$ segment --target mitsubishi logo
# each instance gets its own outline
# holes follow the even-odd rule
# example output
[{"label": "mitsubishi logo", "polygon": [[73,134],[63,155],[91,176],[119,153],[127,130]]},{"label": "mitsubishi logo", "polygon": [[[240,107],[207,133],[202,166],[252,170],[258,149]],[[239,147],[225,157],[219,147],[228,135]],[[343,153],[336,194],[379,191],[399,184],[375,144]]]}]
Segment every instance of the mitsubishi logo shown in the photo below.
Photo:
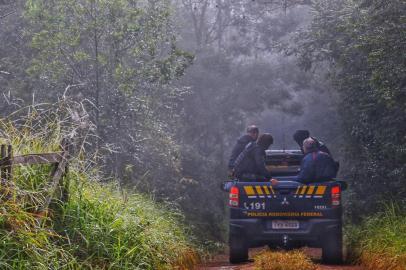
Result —
[{"label": "mitsubishi logo", "polygon": [[283,205],[289,205],[290,204],[288,200],[287,202],[287,198],[285,196],[283,200],[281,203]]}]

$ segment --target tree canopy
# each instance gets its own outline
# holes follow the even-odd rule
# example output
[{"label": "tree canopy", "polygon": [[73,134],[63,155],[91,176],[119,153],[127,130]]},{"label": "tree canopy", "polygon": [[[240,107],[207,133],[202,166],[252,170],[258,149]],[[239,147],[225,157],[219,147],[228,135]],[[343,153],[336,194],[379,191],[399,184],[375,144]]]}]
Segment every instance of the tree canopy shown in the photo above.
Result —
[{"label": "tree canopy", "polygon": [[314,67],[323,62],[330,66],[330,73],[335,89],[339,94],[341,119],[344,125],[345,147],[347,154],[346,176],[352,179],[356,201],[370,205],[389,197],[393,199],[402,199],[406,190],[403,182],[405,178],[406,148],[406,68],[405,53],[406,45],[405,16],[406,5],[405,1],[346,1],[316,1],[314,8],[314,19],[309,29],[297,37],[298,45],[294,50],[300,57],[302,66],[307,69]]}]

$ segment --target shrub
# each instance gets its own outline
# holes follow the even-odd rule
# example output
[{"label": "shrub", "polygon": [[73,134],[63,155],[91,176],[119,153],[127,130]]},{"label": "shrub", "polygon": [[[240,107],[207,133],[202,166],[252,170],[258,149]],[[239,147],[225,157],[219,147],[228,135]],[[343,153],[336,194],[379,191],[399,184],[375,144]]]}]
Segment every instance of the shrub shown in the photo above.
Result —
[{"label": "shrub", "polygon": [[382,270],[380,269],[406,270],[406,213],[405,209],[393,203],[386,204],[383,211],[374,215],[366,219],[362,225],[350,227],[348,231],[349,252],[352,260],[361,264],[367,269]]},{"label": "shrub", "polygon": [[[0,188],[0,269],[190,269],[198,262],[199,256],[190,240],[191,236],[183,225],[183,218],[180,212],[172,205],[154,202],[150,197],[136,193],[128,194],[115,184],[103,184],[99,182],[100,175],[91,156],[86,151],[86,137],[77,146],[75,158],[71,160],[68,173],[65,177],[69,192],[69,198],[66,203],[54,202],[49,210],[41,211],[48,195],[47,181],[52,168],[49,164],[19,167],[14,167],[13,182],[3,182]],[[70,108],[62,104],[30,107],[27,114],[17,113],[13,115],[13,121],[6,119],[0,120],[0,143],[12,144],[14,155],[58,151],[62,138],[73,134],[77,135],[80,131],[77,127],[84,123],[72,123]]]}]

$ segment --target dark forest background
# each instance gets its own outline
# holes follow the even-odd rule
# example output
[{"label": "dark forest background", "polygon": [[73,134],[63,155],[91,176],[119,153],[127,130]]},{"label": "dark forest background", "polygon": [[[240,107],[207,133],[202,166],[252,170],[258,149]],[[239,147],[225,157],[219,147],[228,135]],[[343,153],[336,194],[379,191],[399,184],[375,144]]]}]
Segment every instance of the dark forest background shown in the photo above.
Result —
[{"label": "dark forest background", "polygon": [[341,163],[340,177],[349,182],[350,188],[347,194],[347,219],[356,221],[377,209],[381,201],[390,199],[405,203],[406,149],[406,5],[404,1],[362,0],[273,0],[172,0],[0,0],[0,112],[3,117],[26,105],[55,102],[62,99],[72,99],[83,103],[95,128],[96,136],[89,148],[98,153],[100,166],[105,173],[105,181],[119,181],[121,187],[148,193],[157,200],[175,202],[184,212],[188,223],[207,240],[223,241],[226,229],[224,197],[218,186],[227,177],[226,164],[231,147],[248,124],[258,124],[262,132],[271,132],[275,138],[274,149],[297,147],[292,140],[294,130],[306,128],[328,145]]}]

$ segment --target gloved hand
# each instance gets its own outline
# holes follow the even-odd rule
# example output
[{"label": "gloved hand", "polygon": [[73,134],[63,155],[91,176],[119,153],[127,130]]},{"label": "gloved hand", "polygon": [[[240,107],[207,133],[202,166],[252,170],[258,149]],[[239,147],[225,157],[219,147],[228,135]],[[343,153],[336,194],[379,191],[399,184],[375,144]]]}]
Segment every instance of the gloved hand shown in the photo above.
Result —
[{"label": "gloved hand", "polygon": [[274,186],[278,184],[280,182],[276,179],[273,179],[273,177],[270,181],[272,186]]},{"label": "gloved hand", "polygon": [[230,178],[234,178],[235,176],[235,174],[234,169],[229,169],[228,173],[228,177]]},{"label": "gloved hand", "polygon": [[230,182],[226,181],[228,182],[224,182],[222,186],[222,190],[228,192],[229,192],[234,185],[234,183],[232,182]]}]

